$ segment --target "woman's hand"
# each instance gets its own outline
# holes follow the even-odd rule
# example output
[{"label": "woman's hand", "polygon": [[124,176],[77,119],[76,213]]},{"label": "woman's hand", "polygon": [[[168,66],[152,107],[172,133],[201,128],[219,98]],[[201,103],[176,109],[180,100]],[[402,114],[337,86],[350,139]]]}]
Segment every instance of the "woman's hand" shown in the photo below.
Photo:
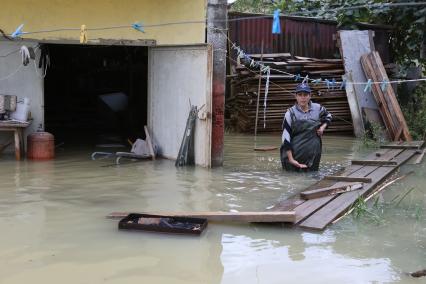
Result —
[{"label": "woman's hand", "polygon": [[307,168],[307,165],[303,164],[301,164],[295,160],[293,159],[294,160],[289,160],[290,163],[297,168],[301,168],[302,169]]},{"label": "woman's hand", "polygon": [[317,131],[317,135],[320,137],[323,135],[324,131],[327,126],[327,124],[325,123],[321,125],[322,126],[318,128]]}]

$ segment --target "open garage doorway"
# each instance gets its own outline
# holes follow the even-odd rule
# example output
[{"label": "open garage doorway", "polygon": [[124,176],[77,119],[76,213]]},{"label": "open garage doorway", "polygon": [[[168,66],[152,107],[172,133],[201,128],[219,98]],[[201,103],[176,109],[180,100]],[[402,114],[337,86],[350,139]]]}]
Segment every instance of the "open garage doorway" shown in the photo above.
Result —
[{"label": "open garage doorway", "polygon": [[45,123],[45,129],[55,135],[56,143],[64,143],[68,145],[90,146],[115,144],[129,146],[128,141],[133,141],[137,138],[145,138],[144,127],[147,123],[147,99],[148,47],[130,46],[97,46],[62,44],[46,44],[45,51],[49,54],[50,64],[44,83]]}]

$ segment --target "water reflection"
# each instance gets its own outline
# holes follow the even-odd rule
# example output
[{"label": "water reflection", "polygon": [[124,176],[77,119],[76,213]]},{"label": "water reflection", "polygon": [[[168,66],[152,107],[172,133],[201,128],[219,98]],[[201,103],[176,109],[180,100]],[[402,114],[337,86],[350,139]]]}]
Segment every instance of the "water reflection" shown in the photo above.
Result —
[{"label": "water reflection", "polygon": [[[277,151],[254,152],[252,137],[241,135],[228,135],[226,139],[225,167],[209,170],[198,168],[175,169],[173,162],[165,160],[150,161],[111,166],[112,160],[90,161],[91,149],[59,152],[55,161],[41,163],[28,161],[16,163],[12,157],[4,156],[0,162],[1,189],[0,194],[0,225],[3,229],[0,239],[0,283],[41,283],[49,279],[49,283],[134,283],[142,281],[148,283],[329,283],[410,282],[403,272],[421,269],[426,258],[426,218],[415,209],[426,207],[426,197],[421,188],[425,183],[426,165],[404,167],[402,171],[415,169],[417,174],[392,186],[383,198],[386,202],[410,187],[416,186],[420,189],[413,192],[396,207],[384,207],[383,224],[379,225],[349,217],[321,233],[307,232],[281,225],[211,224],[201,238],[123,232],[116,230],[117,222],[104,219],[105,214],[116,211],[262,211],[297,193],[323,176],[334,173],[347,164],[349,159],[362,156],[365,152],[354,139],[326,136],[321,167],[318,173],[297,174],[282,172]],[[279,145],[280,136],[263,136],[258,138],[258,145]]]}]

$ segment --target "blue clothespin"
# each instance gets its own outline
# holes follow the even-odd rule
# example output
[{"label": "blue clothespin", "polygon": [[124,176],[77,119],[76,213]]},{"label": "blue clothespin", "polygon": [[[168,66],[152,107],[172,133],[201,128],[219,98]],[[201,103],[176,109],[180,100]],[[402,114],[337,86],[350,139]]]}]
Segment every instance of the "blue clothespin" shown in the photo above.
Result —
[{"label": "blue clothespin", "polygon": [[364,93],[365,92],[371,91],[372,81],[371,79],[368,79],[368,81],[364,89]]},{"label": "blue clothespin", "polygon": [[280,9],[276,9],[274,12],[273,17],[272,34],[281,34],[280,17]]},{"label": "blue clothespin", "polygon": [[382,81],[380,86],[382,91],[385,92],[389,83],[389,81],[385,79],[383,82]]},{"label": "blue clothespin", "polygon": [[270,66],[266,66],[262,64],[261,67],[262,65],[261,70],[261,72],[268,73],[270,70]]},{"label": "blue clothespin", "polygon": [[12,33],[11,37],[14,38],[20,37],[23,33],[23,28],[24,24],[22,24]]},{"label": "blue clothespin", "polygon": [[331,82],[327,79],[325,79],[325,83],[327,87],[327,89],[330,89]]},{"label": "blue clothespin", "polygon": [[251,57],[245,54],[244,55],[244,59],[248,61],[251,61],[252,60]]},{"label": "blue clothespin", "polygon": [[256,65],[256,63],[254,59],[251,59],[250,66],[251,67],[255,67]]},{"label": "blue clothespin", "polygon": [[238,57],[240,58],[244,58],[245,56],[245,54],[243,50],[239,48],[238,49]]},{"label": "blue clothespin", "polygon": [[321,82],[323,80],[320,78],[318,79],[314,79],[312,82],[315,84],[317,84]]},{"label": "blue clothespin", "polygon": [[344,80],[342,81],[340,86],[340,90],[344,89],[346,86],[346,79],[342,79]]},{"label": "blue clothespin", "polygon": [[138,22],[137,22],[133,24],[132,23],[132,28],[138,31],[145,33],[142,23]]},{"label": "blue clothespin", "polygon": [[331,82],[332,89],[334,89],[334,88],[337,84],[336,85],[336,81],[333,77],[333,80]]},{"label": "blue clothespin", "polygon": [[300,74],[296,74],[298,75],[295,75],[295,81],[297,81],[301,79],[301,78]]},{"label": "blue clothespin", "polygon": [[302,82],[303,83],[307,82],[308,84],[309,80],[309,75],[306,75]]}]

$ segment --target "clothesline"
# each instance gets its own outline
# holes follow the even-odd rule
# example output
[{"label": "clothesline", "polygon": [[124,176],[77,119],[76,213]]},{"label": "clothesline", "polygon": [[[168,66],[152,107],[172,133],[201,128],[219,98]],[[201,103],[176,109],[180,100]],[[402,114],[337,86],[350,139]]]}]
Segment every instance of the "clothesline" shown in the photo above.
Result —
[{"label": "clothesline", "polygon": [[297,81],[304,79],[309,81],[315,84],[323,83],[329,88],[335,88],[337,87],[344,88],[346,84],[359,85],[370,85],[377,84],[386,85],[394,83],[400,84],[406,82],[415,82],[426,81],[426,78],[412,79],[396,80],[386,81],[388,80],[382,81],[372,81],[372,80],[365,82],[348,82],[345,80],[340,81],[332,80],[324,79],[326,80],[318,79],[312,79],[307,76],[303,77],[299,74],[294,74],[267,66],[259,61],[254,60],[239,47],[222,31],[220,31],[226,38],[231,45],[232,49],[236,50],[238,58],[243,58],[250,62],[250,67],[258,67],[262,70],[271,70],[282,74],[289,75]]},{"label": "clothesline", "polygon": [[[145,25],[139,22],[138,23],[122,25],[102,27],[88,28],[85,30],[89,31],[93,31],[117,29],[132,28],[141,31],[145,28],[149,28],[166,26],[173,25],[198,24],[206,24],[208,21],[207,17],[199,20],[193,20],[159,23],[149,24]],[[362,8],[402,7],[407,6],[426,6],[426,2],[406,2],[404,3],[378,3],[358,5],[347,7],[340,7],[331,9],[327,9],[327,12],[333,11],[352,10]],[[57,32],[64,31],[79,31],[82,29],[77,27],[65,28],[67,27],[24,32],[23,24],[17,28],[15,32],[8,36],[14,37],[22,35]],[[230,19],[217,19],[211,22],[213,23],[227,22],[234,22],[246,20],[253,20],[273,17],[273,14],[253,16]],[[319,9],[316,10],[309,10],[296,12],[292,12],[288,14],[279,13],[278,16],[295,15],[311,13],[322,12],[325,10]]]}]

